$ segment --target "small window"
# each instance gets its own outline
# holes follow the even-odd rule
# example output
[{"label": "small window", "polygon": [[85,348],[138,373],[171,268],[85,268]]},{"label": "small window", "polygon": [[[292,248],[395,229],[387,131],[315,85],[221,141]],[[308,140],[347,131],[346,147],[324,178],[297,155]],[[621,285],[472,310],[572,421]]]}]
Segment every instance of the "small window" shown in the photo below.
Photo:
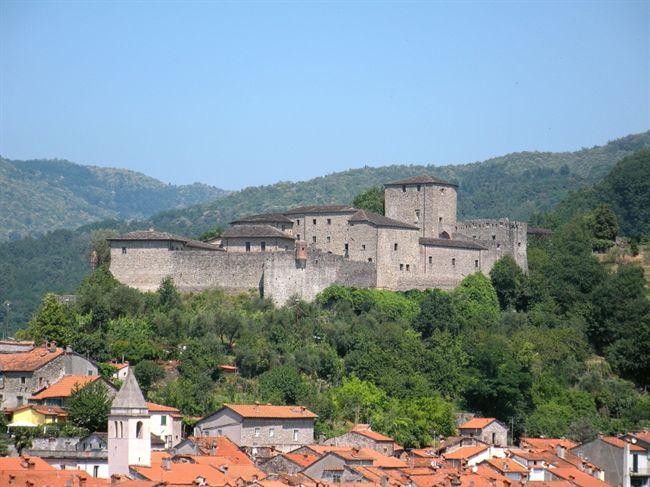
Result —
[{"label": "small window", "polygon": [[499,249],[500,247],[500,243],[497,243],[496,248]]},{"label": "small window", "polygon": [[217,435],[219,436],[223,436],[223,434],[222,429],[218,429],[217,431]]},{"label": "small window", "polygon": [[406,185],[402,185],[402,192],[406,192]]},{"label": "small window", "polygon": [[493,432],[492,435],[492,444],[495,445],[496,443],[496,433]]},{"label": "small window", "polygon": [[300,234],[297,234],[297,240],[300,240]]},{"label": "small window", "polygon": [[166,415],[162,415],[161,418],[161,426],[166,426],[167,422],[167,417]]},{"label": "small window", "polygon": [[403,271],[404,269],[404,264],[400,264],[399,267],[400,265],[400,271]]},{"label": "small window", "polygon": [[99,473],[99,467],[100,466],[96,465],[94,466],[93,467],[93,477],[98,477]]},{"label": "small window", "polygon": [[297,223],[297,225],[300,225],[300,221],[298,218]]},{"label": "small window", "polygon": [[479,266],[479,260],[475,260],[475,268],[478,268]]},{"label": "small window", "polygon": [[23,396],[18,396],[16,397],[17,405],[20,406],[23,404],[24,398]]},{"label": "small window", "polygon": [[361,245],[361,250],[365,251],[366,249],[366,245],[364,244]]},{"label": "small window", "polygon": [[431,264],[432,264],[432,256],[429,256],[428,259],[428,263]]},{"label": "small window", "polygon": [[443,217],[439,217],[439,223],[442,223],[443,221]]},{"label": "small window", "polygon": [[272,426],[269,430],[269,437],[274,437],[274,429]]},{"label": "small window", "polygon": [[313,236],[312,238],[312,242],[315,243],[317,242],[317,240],[316,236]]},{"label": "small window", "polygon": [[372,258],[368,258],[368,262],[372,262],[374,260]]},{"label": "small window", "polygon": [[394,251],[397,251],[398,249],[398,243],[394,243]]},{"label": "small window", "polygon": [[20,379],[21,384],[25,384],[26,382],[26,377],[22,376]]},{"label": "small window", "polygon": [[138,421],[136,424],[136,437],[140,439],[143,438],[143,423],[142,421]]},{"label": "small window", "polygon": [[421,185],[418,184],[417,187],[417,191],[420,192],[421,190]]},{"label": "small window", "polygon": [[494,241],[496,239],[496,235],[492,235],[492,240]]},{"label": "small window", "polygon": [[261,252],[265,252],[266,250],[266,243],[265,241],[261,241],[260,246],[260,248]]},{"label": "small window", "polygon": [[420,221],[420,210],[415,210],[415,221],[418,222]]},{"label": "small window", "polygon": [[250,252],[251,248],[251,242],[246,242],[245,244],[245,248],[246,252]]},{"label": "small window", "polygon": [[406,271],[409,272],[410,270],[410,265],[408,264],[406,264]]},{"label": "small window", "polygon": [[296,442],[298,441],[299,437],[299,431],[298,429],[294,429],[293,432],[293,441]]},{"label": "small window", "polygon": [[452,266],[455,266],[456,264],[456,259],[454,258],[452,258]]},{"label": "small window", "polygon": [[122,247],[122,254],[126,254],[127,253],[127,249],[126,247]]},{"label": "small window", "polygon": [[326,239],[329,244],[331,241],[331,236],[327,236]]},{"label": "small window", "polygon": [[315,219],[313,219],[313,225],[316,225],[317,224],[317,220]]},{"label": "small window", "polygon": [[255,431],[255,437],[259,437],[260,435],[260,428],[258,427],[256,427],[254,431]]},{"label": "small window", "polygon": [[327,224],[330,225],[331,225],[331,218],[328,218],[327,220]]},{"label": "small window", "polygon": [[349,244],[347,243],[345,243],[344,246],[344,250],[346,257],[348,254],[349,248]]},{"label": "small window", "polygon": [[521,242],[518,242],[517,245],[519,247],[521,247]]}]

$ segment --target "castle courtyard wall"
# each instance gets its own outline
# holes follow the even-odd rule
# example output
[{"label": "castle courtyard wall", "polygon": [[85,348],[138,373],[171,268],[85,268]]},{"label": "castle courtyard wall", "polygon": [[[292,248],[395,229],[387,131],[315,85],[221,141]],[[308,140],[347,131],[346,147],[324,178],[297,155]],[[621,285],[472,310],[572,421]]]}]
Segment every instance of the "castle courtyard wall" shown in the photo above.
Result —
[{"label": "castle courtyard wall", "polygon": [[525,272],[527,268],[527,223],[506,219],[479,219],[459,221],[455,225],[456,231],[476,241],[489,249],[483,253],[482,264],[482,269],[485,274],[489,273],[495,262],[505,255],[511,255]]}]

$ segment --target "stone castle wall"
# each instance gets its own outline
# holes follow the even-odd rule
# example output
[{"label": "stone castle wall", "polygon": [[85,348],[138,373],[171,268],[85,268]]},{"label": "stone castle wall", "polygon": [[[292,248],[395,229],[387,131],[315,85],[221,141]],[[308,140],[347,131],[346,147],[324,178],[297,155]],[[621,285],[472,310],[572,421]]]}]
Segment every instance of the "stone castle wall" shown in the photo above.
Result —
[{"label": "stone castle wall", "polygon": [[[420,236],[437,238],[442,231],[451,232],[456,222],[457,206],[457,192],[455,187],[424,184],[409,184],[404,187],[398,186],[389,186],[385,188],[385,208],[387,217],[417,226],[421,229]],[[419,211],[419,219],[415,214]]]}]

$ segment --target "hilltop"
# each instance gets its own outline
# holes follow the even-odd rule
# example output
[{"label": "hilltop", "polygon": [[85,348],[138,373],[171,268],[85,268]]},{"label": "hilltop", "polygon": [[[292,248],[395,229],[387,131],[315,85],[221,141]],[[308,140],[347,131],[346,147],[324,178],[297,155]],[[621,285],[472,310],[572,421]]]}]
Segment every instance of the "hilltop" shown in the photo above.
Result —
[{"label": "hilltop", "polygon": [[0,195],[0,240],[15,239],[31,235],[36,236],[55,229],[66,228],[75,228],[80,225],[108,218],[142,219],[164,210],[188,206],[217,199],[227,192],[204,184],[197,184],[176,186],[167,184],[143,174],[129,170],[80,165],[64,160],[36,160],[22,161],[0,158],[0,185],[3,189]]},{"label": "hilltop", "polygon": [[469,164],[439,166],[429,165],[396,165],[381,167],[367,167],[335,173],[302,182],[281,182],[271,185],[248,188],[231,193],[217,201],[197,205],[187,208],[163,212],[152,217],[148,223],[159,229],[197,236],[218,224],[223,225],[243,215],[282,210],[305,204],[349,204],[356,195],[372,186],[425,173],[459,183],[458,219],[506,217],[526,221],[534,214],[549,211],[573,190],[600,182],[620,159],[638,150],[650,148],[650,131],[620,138],[603,145],[571,152],[520,152]]}]

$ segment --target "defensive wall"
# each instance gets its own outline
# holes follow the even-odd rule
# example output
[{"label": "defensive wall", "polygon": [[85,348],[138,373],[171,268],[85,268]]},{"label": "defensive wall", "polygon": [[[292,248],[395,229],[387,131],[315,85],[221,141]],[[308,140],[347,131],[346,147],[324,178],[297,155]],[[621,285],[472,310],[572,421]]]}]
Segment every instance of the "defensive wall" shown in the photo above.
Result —
[{"label": "defensive wall", "polygon": [[481,269],[485,274],[489,273],[492,267],[497,260],[506,255],[511,255],[523,270],[527,271],[527,223],[518,221],[512,221],[507,218],[501,219],[477,219],[458,221],[455,226],[456,232],[477,241],[489,250],[483,252]]}]

